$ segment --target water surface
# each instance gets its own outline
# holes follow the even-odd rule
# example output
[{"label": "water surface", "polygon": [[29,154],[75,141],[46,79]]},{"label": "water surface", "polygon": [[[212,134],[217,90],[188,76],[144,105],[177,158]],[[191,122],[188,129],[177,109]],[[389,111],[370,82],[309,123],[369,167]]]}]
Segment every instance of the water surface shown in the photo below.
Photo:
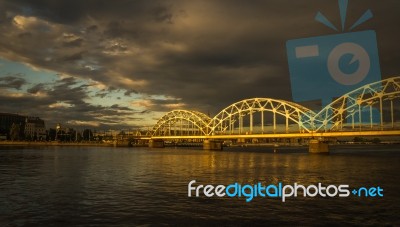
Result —
[{"label": "water surface", "polygon": [[[76,147],[53,147],[0,147],[0,226],[7,226],[101,226],[120,225],[124,226],[176,224],[185,225],[208,225],[212,224],[241,225],[252,224],[323,225],[327,224],[376,225],[399,225],[398,215],[400,211],[399,200],[400,146],[348,146],[332,147],[330,155],[310,155],[305,148],[264,148],[258,147],[244,148],[238,147],[228,148],[223,151],[205,151],[197,149],[179,148],[150,149],[146,148]],[[370,186],[380,186],[384,188],[384,198],[358,198],[351,196],[347,198],[288,198],[284,204],[280,199],[257,197],[247,204],[244,198],[205,198],[187,198],[187,185],[192,179],[203,184],[259,183],[268,184],[282,182],[288,184],[298,183],[306,185],[320,183],[327,184],[348,184],[353,187]]]}]

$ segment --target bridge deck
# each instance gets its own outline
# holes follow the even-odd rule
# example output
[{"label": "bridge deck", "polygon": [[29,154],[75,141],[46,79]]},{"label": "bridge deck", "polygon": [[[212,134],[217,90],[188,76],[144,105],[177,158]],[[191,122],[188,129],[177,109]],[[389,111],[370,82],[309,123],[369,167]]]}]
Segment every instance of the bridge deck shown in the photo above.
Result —
[{"label": "bridge deck", "polygon": [[321,132],[301,133],[265,134],[238,135],[214,135],[206,136],[202,135],[190,136],[160,136],[146,137],[141,139],[201,139],[238,139],[267,138],[308,138],[331,137],[349,137],[372,136],[400,136],[400,130],[392,130],[390,131],[367,131],[345,132]]}]

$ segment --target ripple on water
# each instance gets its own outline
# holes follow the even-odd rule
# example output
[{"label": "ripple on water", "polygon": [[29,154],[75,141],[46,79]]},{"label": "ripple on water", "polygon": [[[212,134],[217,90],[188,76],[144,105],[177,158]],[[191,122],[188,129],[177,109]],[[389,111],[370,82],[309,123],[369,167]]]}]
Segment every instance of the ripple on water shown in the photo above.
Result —
[{"label": "ripple on water", "polygon": [[[279,149],[275,152],[269,148],[231,148],[221,152],[209,152],[193,149],[175,149],[171,148],[150,150],[146,148],[125,149],[84,147],[80,148],[68,147],[45,147],[33,149],[20,148],[11,150],[3,147],[0,152],[0,224],[15,226],[32,225],[40,226],[53,225],[93,226],[126,225],[146,225],[150,224],[167,225],[174,223],[180,225],[247,225],[254,224],[319,225],[339,223],[353,225],[395,225],[400,224],[397,218],[400,208],[399,184],[400,156],[398,147],[374,147],[369,150],[364,147],[333,147],[331,154],[326,156],[310,155],[303,149]],[[320,182],[326,184],[347,184],[357,186],[382,186],[385,190],[385,197],[364,199],[354,198],[288,198],[284,204],[277,198],[255,198],[247,204],[244,198],[193,198],[187,198],[187,183],[194,179],[200,184],[228,184],[236,182],[254,184],[260,182],[264,184],[276,184],[280,182],[291,184],[297,182],[306,185]]]}]

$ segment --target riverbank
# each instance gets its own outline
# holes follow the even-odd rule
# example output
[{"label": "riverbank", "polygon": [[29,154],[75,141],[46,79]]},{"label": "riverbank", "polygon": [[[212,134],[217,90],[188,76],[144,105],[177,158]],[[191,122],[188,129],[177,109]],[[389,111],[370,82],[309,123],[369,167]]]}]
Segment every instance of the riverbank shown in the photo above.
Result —
[{"label": "riverbank", "polygon": [[28,141],[0,141],[0,146],[113,146],[113,144],[101,143],[85,143],[71,142],[65,143],[67,142],[53,142],[55,141],[47,142],[42,142],[34,141],[36,142]]},{"label": "riverbank", "polygon": [[[121,141],[110,143],[83,142],[60,142],[50,141],[43,142],[35,141],[0,141],[0,146],[81,146],[104,147],[147,147],[147,144],[131,144],[126,141]],[[232,144],[224,145],[224,147],[305,147],[309,144],[287,143],[239,143],[237,144]],[[330,146],[372,146],[399,145],[399,143],[381,143],[377,144],[355,143],[348,143],[344,144],[338,143],[330,144]],[[164,147],[202,147],[204,143],[184,143],[170,144],[166,143]]]}]

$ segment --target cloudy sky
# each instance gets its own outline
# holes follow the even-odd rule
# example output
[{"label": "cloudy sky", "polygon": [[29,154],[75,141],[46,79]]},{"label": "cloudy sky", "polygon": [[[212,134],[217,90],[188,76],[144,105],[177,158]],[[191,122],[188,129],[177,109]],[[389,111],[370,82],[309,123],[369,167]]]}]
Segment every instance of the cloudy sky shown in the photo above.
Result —
[{"label": "cloudy sky", "polygon": [[[48,128],[59,122],[73,127],[128,128],[153,125],[165,112],[175,109],[191,109],[214,115],[221,109],[244,98],[263,97],[291,100],[290,79],[285,45],[287,40],[340,33],[313,20],[319,10],[336,26],[341,27],[337,0],[212,0],[57,0],[0,0],[0,112],[8,112],[41,117],[46,120]],[[399,0],[350,0],[346,25],[347,29],[369,8],[374,14],[373,18],[357,27],[352,31],[375,30],[377,34],[382,78],[399,75],[400,49],[399,45],[400,5]]]}]

